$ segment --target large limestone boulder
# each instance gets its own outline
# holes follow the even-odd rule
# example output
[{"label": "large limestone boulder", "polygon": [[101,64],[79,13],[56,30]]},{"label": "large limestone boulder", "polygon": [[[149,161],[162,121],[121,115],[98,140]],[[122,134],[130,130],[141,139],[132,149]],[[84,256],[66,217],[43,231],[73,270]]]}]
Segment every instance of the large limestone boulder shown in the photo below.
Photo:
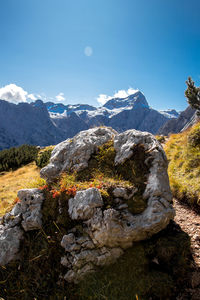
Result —
[{"label": "large limestone boulder", "polygon": [[83,131],[76,135],[73,139],[69,139],[57,145],[54,149],[51,156],[50,164],[42,169],[40,173],[41,177],[51,181],[58,177],[60,173],[67,170],[78,171],[88,167],[88,162],[92,154],[96,151],[98,147],[102,145],[111,139],[117,132],[111,128],[103,127],[99,128],[95,128]]},{"label": "large limestone boulder", "polygon": [[[55,148],[49,165],[41,170],[41,176],[45,178],[49,181],[58,177],[61,172],[75,171],[84,173],[84,171],[90,173],[90,163],[93,154],[98,153],[99,146],[103,145],[112,140],[114,157],[113,168],[119,173],[125,164],[125,169],[119,175],[124,175],[127,180],[126,173],[135,172],[134,167],[134,163],[138,164],[138,160],[142,160],[139,165],[145,169],[144,183],[134,185],[128,189],[122,186],[116,186],[112,191],[112,204],[107,207],[98,189],[92,188],[87,189],[77,192],[76,196],[69,199],[68,206],[68,214],[72,220],[82,221],[83,232],[84,234],[82,238],[86,237],[86,241],[81,245],[79,241],[81,236],[76,237],[76,229],[74,236],[70,231],[63,238],[61,245],[65,249],[66,253],[61,262],[68,270],[65,276],[65,280],[77,282],[87,273],[94,271],[96,266],[106,264],[106,257],[110,263],[110,257],[115,261],[126,249],[132,246],[134,242],[143,240],[148,238],[165,228],[174,217],[175,213],[171,203],[172,199],[167,172],[167,158],[161,145],[151,133],[133,130],[129,130],[123,133],[119,134],[109,128],[96,128],[90,130],[84,131],[77,135],[74,139],[66,141],[60,144]],[[138,213],[134,213],[129,206],[130,202],[137,202],[138,190],[140,190],[140,196],[146,203],[146,207]],[[134,174],[136,181],[141,170],[135,170],[139,173]],[[102,259],[102,251],[108,254]],[[132,164],[128,165],[131,160]],[[138,155],[134,154],[138,151]],[[142,157],[140,152],[143,152]]]},{"label": "large limestone boulder", "polygon": [[[58,240],[63,252],[60,258],[60,262],[66,271],[60,276],[67,281],[77,283],[84,278],[86,274],[97,271],[99,266],[104,266],[114,263],[129,248],[136,242],[148,239],[166,227],[173,218],[175,214],[172,204],[172,195],[170,190],[167,169],[167,160],[163,148],[151,133],[132,130],[119,134],[111,128],[101,127],[81,132],[72,139],[67,140],[57,145],[53,150],[49,165],[41,170],[41,177],[45,178],[49,184],[46,194],[37,189],[23,190],[19,191],[18,196],[21,202],[16,205],[11,212],[3,218],[2,228],[0,232],[0,264],[5,264],[17,257],[21,241],[28,231],[37,230],[45,223],[45,229],[49,234],[43,233],[48,245],[55,245]],[[52,196],[52,187],[59,186],[59,178],[62,173],[75,174],[76,180],[75,184],[77,189],[76,194],[68,194],[66,189],[58,192],[58,198]],[[97,187],[90,187],[90,183],[95,180],[99,173],[105,178],[105,182]],[[11,245],[13,249],[8,259],[5,258],[5,251],[1,253],[1,247],[6,249]],[[45,251],[36,255],[37,260],[44,255]],[[15,246],[10,242],[15,234]],[[51,242],[52,235],[56,236]],[[57,254],[61,253],[60,249]]]}]

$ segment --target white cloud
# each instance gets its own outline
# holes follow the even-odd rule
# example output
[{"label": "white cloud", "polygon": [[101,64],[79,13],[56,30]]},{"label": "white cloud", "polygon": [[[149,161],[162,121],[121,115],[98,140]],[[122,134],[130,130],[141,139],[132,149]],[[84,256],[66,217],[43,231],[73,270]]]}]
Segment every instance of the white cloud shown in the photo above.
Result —
[{"label": "white cloud", "polygon": [[38,99],[37,96],[36,96],[33,94],[28,94],[27,98],[33,101],[37,100]]},{"label": "white cloud", "polygon": [[64,101],[65,100],[64,93],[60,93],[55,97],[58,102],[60,101]]},{"label": "white cloud", "polygon": [[65,100],[64,93],[60,93],[54,98],[52,97],[47,97],[45,93],[44,93],[39,94],[31,93],[30,94],[21,87],[17,86],[17,85],[12,83],[0,88],[0,100],[4,100],[17,104],[21,102],[25,102],[30,103],[30,101],[35,101],[38,99],[40,99],[45,102],[50,101],[55,101],[55,99],[56,97],[56,101],[60,102]]},{"label": "white cloud", "polygon": [[125,98],[129,95],[128,94],[125,90],[120,90],[114,94],[114,97],[119,98]]},{"label": "white cloud", "polygon": [[28,93],[22,88],[14,84],[10,84],[5,86],[1,88],[0,89],[0,98],[1,100],[5,100],[14,103],[27,102],[27,97]]},{"label": "white cloud", "polygon": [[128,95],[134,94],[140,90],[137,89],[129,88],[127,91]]},{"label": "white cloud", "polygon": [[104,94],[100,94],[97,99],[98,102],[103,105],[109,100],[113,97],[108,96]]},{"label": "white cloud", "polygon": [[103,105],[109,100],[113,98],[125,98],[132,94],[133,94],[139,91],[138,89],[129,88],[128,90],[119,90],[116,92],[115,92],[113,96],[109,96],[105,94],[101,94],[97,97],[97,101],[102,105]]}]

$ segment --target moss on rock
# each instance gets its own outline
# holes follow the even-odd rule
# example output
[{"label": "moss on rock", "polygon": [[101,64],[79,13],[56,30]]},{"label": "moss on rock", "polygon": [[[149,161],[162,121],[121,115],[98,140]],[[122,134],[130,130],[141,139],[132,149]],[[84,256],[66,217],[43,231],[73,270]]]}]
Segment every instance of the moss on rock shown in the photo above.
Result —
[{"label": "moss on rock", "polygon": [[[98,148],[97,152],[94,154],[92,156],[88,163],[88,168],[81,171],[76,174],[76,181],[90,181],[102,174],[103,177],[115,179],[115,183],[123,187],[128,182],[130,187],[138,189],[137,191],[131,199],[127,201],[128,206],[131,212],[134,214],[142,213],[146,209],[147,205],[147,201],[142,196],[144,192],[146,185],[147,177],[149,170],[150,165],[146,165],[145,161],[149,154],[145,150],[144,145],[140,144],[136,145],[133,149],[133,154],[130,159],[126,161],[121,165],[115,166],[115,160],[116,152],[114,148],[114,144],[112,140],[111,140]],[[112,206],[112,197],[110,192],[110,199],[106,201]]]}]

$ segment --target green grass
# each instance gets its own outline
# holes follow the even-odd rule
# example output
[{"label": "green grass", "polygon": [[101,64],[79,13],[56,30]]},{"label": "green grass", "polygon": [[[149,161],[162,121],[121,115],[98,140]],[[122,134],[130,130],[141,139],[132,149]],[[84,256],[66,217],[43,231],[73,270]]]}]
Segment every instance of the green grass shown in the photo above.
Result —
[{"label": "green grass", "polygon": [[165,146],[165,150],[169,161],[169,166],[168,170],[171,188],[174,196],[178,199],[182,201],[187,201],[188,204],[193,205],[200,205],[200,141],[200,122],[194,126],[186,131],[182,133],[176,134],[171,135],[168,141]]},{"label": "green grass", "polygon": [[50,189],[52,190],[53,197],[59,196],[60,192],[65,192],[68,194],[75,195],[76,191],[94,187],[99,188],[103,198],[106,207],[113,207],[113,190],[116,186],[120,187],[124,187],[131,191],[133,189],[137,189],[133,197],[127,201],[129,209],[133,214],[138,214],[144,211],[147,206],[147,201],[142,196],[146,186],[147,176],[149,167],[144,162],[148,154],[146,153],[143,145],[138,145],[133,148],[133,156],[122,165],[116,166],[114,160],[116,155],[112,140],[99,147],[97,152],[93,154],[87,166],[89,167],[77,173],[63,173],[59,179],[55,183],[51,185]]},{"label": "green grass", "polygon": [[[60,257],[64,254],[64,250],[60,245],[60,241],[69,228],[73,227],[80,228],[80,224],[76,221],[71,221],[67,215],[63,215],[62,220],[58,218],[59,201],[65,207],[67,203],[66,196],[53,201],[50,194],[47,191],[44,212],[43,226],[41,230],[37,231],[27,232],[21,250],[21,254],[24,259],[11,263],[2,269],[0,266],[0,296],[6,299],[18,299],[22,300],[37,299],[64,299],[64,297],[70,300],[134,300],[138,298],[142,300],[157,299],[161,300],[174,299],[175,292],[181,288],[186,279],[186,275],[189,267],[190,245],[189,237],[176,226],[173,222],[164,230],[151,239],[133,244],[133,247],[125,251],[124,255],[119,258],[115,264],[106,267],[98,268],[98,271],[86,277],[84,281],[77,285],[69,284],[62,279],[58,279],[60,274],[64,274],[67,270],[60,265]],[[157,258],[158,264],[153,262],[153,258]]]}]

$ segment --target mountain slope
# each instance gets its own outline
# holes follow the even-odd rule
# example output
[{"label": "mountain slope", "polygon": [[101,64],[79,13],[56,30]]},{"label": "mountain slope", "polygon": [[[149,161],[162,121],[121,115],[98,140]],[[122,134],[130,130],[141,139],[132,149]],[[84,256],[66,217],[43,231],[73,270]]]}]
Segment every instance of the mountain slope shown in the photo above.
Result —
[{"label": "mountain slope", "polygon": [[187,130],[177,134],[172,134],[167,142],[165,146],[165,150],[169,161],[169,166],[168,170],[170,182],[170,184],[174,197],[181,201],[186,202],[192,206],[195,205],[200,205],[200,186],[199,182],[200,168],[200,121],[193,126]]},{"label": "mountain slope", "polygon": [[55,144],[63,140],[64,136],[63,132],[55,126],[49,117],[49,114],[45,106],[42,101],[38,101],[40,105],[38,106],[33,106],[29,104],[25,103],[20,103],[17,105],[10,103],[6,101],[0,100],[0,149],[8,148],[12,146],[17,146],[25,143],[27,144],[38,145],[38,144],[42,146],[46,145]]},{"label": "mountain slope", "polygon": [[[105,125],[106,126],[110,126],[120,132],[132,128],[144,131],[148,131],[155,134],[159,129],[162,126],[170,119],[175,118],[179,115],[175,110],[171,110],[159,112],[149,107],[148,103],[144,95],[139,90],[133,94],[125,98],[114,98],[109,100],[101,107],[97,108],[87,105],[72,105],[54,104],[50,103],[46,104],[51,117],[59,128],[65,130],[66,126],[64,124],[68,123],[67,130],[68,136],[72,137],[71,129],[73,126],[73,132],[77,132],[81,130],[95,126]],[[80,130],[78,129],[80,124]],[[76,118],[74,114],[76,114]]]},{"label": "mountain slope", "polygon": [[125,98],[114,98],[109,100],[101,107],[97,108],[87,104],[67,105],[51,102],[43,103],[40,99],[30,104],[26,103],[13,104],[0,99],[0,150],[11,147],[20,145],[25,143],[35,145],[46,146],[52,144],[56,144],[67,138],[71,138],[79,132],[93,127],[103,125],[112,127],[120,132],[130,129],[135,129],[143,131],[147,131],[156,134],[160,128],[170,119],[176,116],[177,112],[167,113],[159,112],[149,107],[148,103],[144,95],[139,91]]},{"label": "mountain slope", "polygon": [[[167,122],[159,129],[158,134],[168,135],[170,133],[177,133],[184,129],[185,129],[190,125],[188,124],[193,125],[195,122],[195,110],[188,106],[179,116],[177,119],[171,119]],[[193,123],[192,121],[193,119]]]}]

